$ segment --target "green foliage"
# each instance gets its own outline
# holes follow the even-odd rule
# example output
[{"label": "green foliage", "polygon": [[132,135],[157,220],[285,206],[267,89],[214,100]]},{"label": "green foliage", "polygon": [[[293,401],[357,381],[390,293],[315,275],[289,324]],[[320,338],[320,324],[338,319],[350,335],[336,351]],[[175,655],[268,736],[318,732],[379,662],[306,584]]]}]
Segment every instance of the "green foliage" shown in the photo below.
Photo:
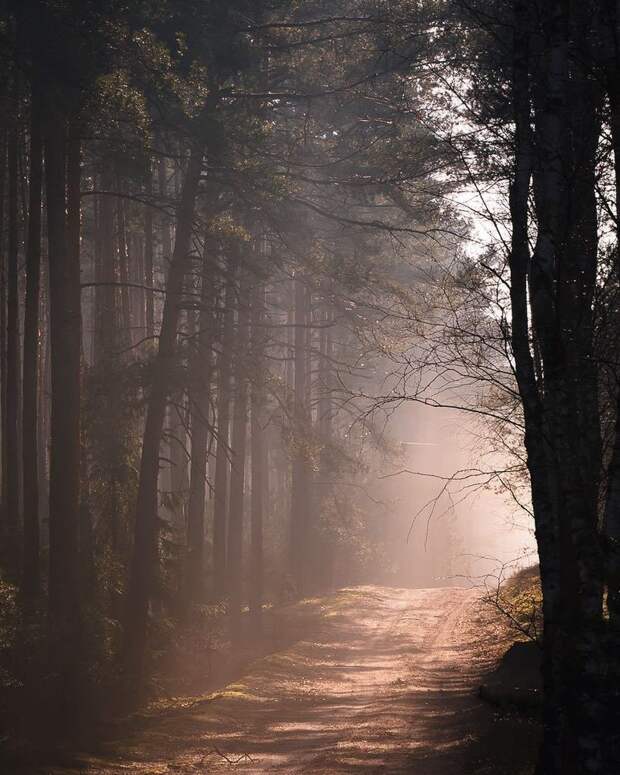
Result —
[{"label": "green foliage", "polygon": [[147,156],[146,152],[151,144],[151,124],[147,105],[144,94],[132,81],[130,73],[126,70],[118,68],[111,72],[100,75],[94,84],[89,96],[89,103],[84,110],[97,117],[94,123],[93,142],[100,146],[105,165],[113,159],[116,163],[116,167],[123,170],[123,175],[141,175],[145,168]]}]

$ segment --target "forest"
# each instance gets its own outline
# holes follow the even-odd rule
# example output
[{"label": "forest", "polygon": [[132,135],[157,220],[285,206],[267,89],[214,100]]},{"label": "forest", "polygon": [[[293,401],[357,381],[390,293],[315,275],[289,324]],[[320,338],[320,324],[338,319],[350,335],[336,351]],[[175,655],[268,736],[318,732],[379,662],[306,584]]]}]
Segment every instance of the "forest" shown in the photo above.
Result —
[{"label": "forest", "polygon": [[3,0],[0,11],[0,340],[0,771],[52,775],[186,772],[399,773],[434,775],[615,775],[620,774],[620,262],[617,249],[620,184],[620,1],[603,0]]}]

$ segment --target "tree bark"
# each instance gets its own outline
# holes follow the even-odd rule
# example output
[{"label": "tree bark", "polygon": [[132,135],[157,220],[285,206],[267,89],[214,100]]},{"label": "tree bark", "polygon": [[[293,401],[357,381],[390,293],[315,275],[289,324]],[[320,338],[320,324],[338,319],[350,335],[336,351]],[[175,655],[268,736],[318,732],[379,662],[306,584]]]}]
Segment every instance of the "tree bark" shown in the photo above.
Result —
[{"label": "tree bark", "polygon": [[186,417],[186,393],[182,391],[174,394],[169,406],[168,417],[168,434],[170,465],[170,488],[171,492],[170,507],[172,523],[177,531],[184,531],[186,523],[186,511],[189,489]]},{"label": "tree bark", "polygon": [[[75,724],[78,719],[78,709],[82,622],[79,589],[78,533],[79,527],[80,460],[80,404],[81,324],[79,253],[72,239],[71,219],[76,217],[74,212],[67,217],[67,205],[80,184],[74,178],[79,168],[79,146],[74,138],[69,145],[67,139],[67,117],[61,107],[63,95],[48,95],[45,107],[46,124],[44,134],[49,260],[50,326],[52,396],[51,400],[49,602],[50,648],[53,668],[62,689],[57,710],[66,725]],[[67,168],[71,177],[67,181]]]},{"label": "tree bark", "polygon": [[[144,255],[144,282],[148,289],[154,288],[154,244],[153,213],[151,205],[147,204],[144,209],[144,228],[145,232]],[[152,290],[146,290],[146,336],[148,340],[148,345],[152,346],[155,328],[154,319],[154,294]],[[152,171],[149,165],[147,184],[147,194],[152,195],[153,184],[152,181]]]},{"label": "tree bark", "polygon": [[24,532],[22,589],[25,595],[33,598],[40,590],[39,525],[38,420],[40,275],[41,247],[42,152],[42,116],[38,81],[34,79],[32,84],[31,99],[29,206],[29,213],[26,267],[27,279],[25,303],[23,386],[23,484]]},{"label": "tree bark", "polygon": [[193,146],[177,215],[176,241],[169,272],[158,348],[153,370],[153,376],[147,407],[135,517],[134,540],[127,594],[123,662],[134,701],[138,700],[143,687],[149,597],[152,592],[158,558],[158,549],[156,545],[157,525],[157,485],[159,465],[159,450],[165,416],[171,369],[174,365],[180,305],[190,249],[196,199],[198,194],[204,147],[198,143]]},{"label": "tree bark", "polygon": [[[187,535],[188,541],[187,596],[189,603],[198,603],[204,599],[204,534],[205,530],[204,523],[210,404],[209,397],[211,384],[212,360],[213,294],[211,282],[207,272],[207,261],[209,256],[205,254],[201,282],[201,301],[198,328],[192,352],[192,386],[190,392],[191,456]],[[210,243],[207,239],[206,252]]]},{"label": "tree bark", "polygon": [[307,541],[309,533],[309,520],[310,514],[309,501],[310,493],[309,480],[308,439],[310,422],[309,409],[307,402],[308,383],[307,362],[307,293],[303,278],[295,277],[294,385],[294,441],[291,489],[291,576],[295,580],[296,592],[300,597],[306,593],[308,582],[308,568],[309,562]]},{"label": "tree bark", "polygon": [[230,261],[224,300],[224,305],[221,344],[221,348],[217,363],[218,378],[217,385],[217,410],[216,414],[217,442],[215,467],[214,498],[214,530],[213,539],[214,591],[217,599],[225,596],[227,584],[226,566],[227,544],[226,536],[227,532],[229,461],[230,391],[234,326],[236,264]]},{"label": "tree bark", "polygon": [[515,161],[510,193],[510,205],[512,224],[512,237],[510,258],[512,323],[511,342],[515,363],[515,375],[523,406],[525,426],[525,444],[532,491],[532,498],[544,596],[543,600],[545,625],[543,637],[544,718],[545,736],[539,767],[555,772],[560,763],[555,761],[560,733],[557,714],[558,707],[556,657],[556,621],[559,602],[560,581],[557,548],[559,539],[555,487],[544,444],[543,408],[530,346],[528,306],[528,269],[530,265],[528,202],[534,160],[530,124],[531,120],[529,74],[531,23],[528,0],[515,3],[513,83],[513,103],[515,122]]},{"label": "tree bark", "polygon": [[[119,196],[116,201],[117,237],[118,250],[121,305],[120,341],[127,358],[129,349],[133,344],[133,336],[130,289],[128,285],[130,276],[129,265],[128,244],[125,213],[125,205],[123,197]],[[122,192],[121,176],[117,176],[117,189],[120,195]]]},{"label": "tree bark", "polygon": [[248,411],[248,381],[247,366],[249,331],[249,301],[247,276],[242,276],[240,286],[236,344],[235,342],[234,395],[234,404],[231,445],[232,449],[232,465],[231,463],[227,564],[231,636],[234,642],[239,640],[241,625],[242,565],[246,449]]},{"label": "tree bark", "polygon": [[263,520],[267,494],[266,487],[266,475],[267,451],[265,427],[265,362],[264,305],[265,288],[259,284],[253,294],[251,317],[252,331],[251,347],[254,370],[251,393],[251,527],[249,607],[253,631],[260,634],[262,627],[262,616],[264,571],[263,548]]},{"label": "tree bark", "polygon": [[[116,280],[114,250],[114,214],[113,207],[114,201],[111,195],[105,194],[99,197],[97,238],[99,259],[97,281],[98,285],[95,290],[96,320],[95,353],[95,359],[98,364],[109,362],[115,355],[119,346],[117,332],[116,288],[113,286]],[[112,179],[110,173],[105,173],[102,177],[102,185],[105,191],[112,191]]]},{"label": "tree bark", "polygon": [[0,130],[0,276],[0,395],[1,449],[0,546],[0,561],[4,567],[6,548],[6,542],[8,471],[8,461],[9,455],[7,433],[8,422],[7,403],[7,279],[7,259],[4,239],[6,178],[7,178],[7,130],[3,126]]},{"label": "tree bark", "polygon": [[[606,765],[611,770],[620,770],[620,731],[615,720],[620,715],[620,388],[619,371],[616,367],[616,396],[614,442],[610,461],[606,474],[606,496],[604,520],[604,533],[606,541],[607,557],[606,567],[607,603],[609,614],[609,634],[607,646],[608,678],[608,697],[607,720],[615,719],[607,727]],[[620,234],[620,6],[619,0],[607,0],[603,3],[602,28],[602,40],[606,42],[603,51],[603,70],[610,109],[610,125],[614,156],[616,240],[617,245]],[[615,268],[616,285],[620,288],[620,263],[616,255]],[[611,327],[616,322],[612,319],[605,322]]]},{"label": "tree bark", "polygon": [[6,389],[6,424],[5,428],[7,460],[6,465],[5,536],[5,562],[10,578],[16,580],[18,573],[20,556],[18,538],[20,517],[19,506],[20,459],[18,441],[19,388],[20,384],[19,365],[19,347],[18,236],[18,118],[17,114],[18,106],[17,76],[14,75],[15,83],[13,87],[12,104],[14,112],[9,130],[8,145],[8,211],[7,320]]},{"label": "tree bark", "polygon": [[320,463],[320,475],[321,483],[318,488],[317,497],[318,522],[317,527],[320,564],[320,577],[325,591],[331,591],[333,587],[334,565],[334,553],[329,531],[325,529],[324,513],[331,490],[330,484],[333,435],[333,398],[334,384],[332,360],[333,356],[332,328],[333,324],[333,312],[329,298],[324,299],[321,319],[319,373],[318,424],[321,448]]},{"label": "tree bark", "polygon": [[[584,67],[589,31],[589,3],[572,9],[556,1],[545,6],[541,26],[532,2],[515,0],[513,102],[515,121],[515,166],[510,195],[513,232],[510,260],[511,279],[512,341],[516,377],[524,409],[525,433],[543,590],[544,638],[545,733],[539,771],[545,775],[602,772],[601,701],[602,567],[598,527],[598,499],[601,459],[597,375],[594,357],[592,307],[597,261],[595,162],[600,122],[600,92]],[[544,384],[537,384],[529,336],[528,295],[531,307],[533,331],[540,354]],[[528,200],[532,178],[537,232],[533,256],[529,252]],[[533,122],[535,145],[530,133]]]},{"label": "tree bark", "polygon": [[[171,230],[170,220],[167,214],[161,213],[159,219],[160,232],[162,248],[162,262],[164,270],[164,275],[167,279],[172,253]],[[161,155],[158,166],[158,178],[159,192],[163,209],[168,207],[168,191],[167,166],[165,157]]]}]

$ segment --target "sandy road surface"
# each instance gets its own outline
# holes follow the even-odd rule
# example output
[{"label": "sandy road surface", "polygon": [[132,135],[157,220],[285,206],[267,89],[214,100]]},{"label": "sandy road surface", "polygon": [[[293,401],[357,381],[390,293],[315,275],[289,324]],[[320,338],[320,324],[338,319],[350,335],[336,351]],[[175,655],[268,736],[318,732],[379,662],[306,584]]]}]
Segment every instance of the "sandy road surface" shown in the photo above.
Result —
[{"label": "sandy road surface", "polygon": [[474,689],[482,666],[476,648],[476,592],[463,589],[409,590],[361,586],[314,603],[322,607],[321,623],[289,648],[254,663],[242,680],[225,688],[214,700],[198,703],[193,709],[152,723],[129,740],[110,747],[114,755],[84,759],[81,768],[62,772],[86,772],[94,775],[233,772],[252,773],[412,773],[416,775],[470,775],[466,759],[467,744],[479,706]]}]

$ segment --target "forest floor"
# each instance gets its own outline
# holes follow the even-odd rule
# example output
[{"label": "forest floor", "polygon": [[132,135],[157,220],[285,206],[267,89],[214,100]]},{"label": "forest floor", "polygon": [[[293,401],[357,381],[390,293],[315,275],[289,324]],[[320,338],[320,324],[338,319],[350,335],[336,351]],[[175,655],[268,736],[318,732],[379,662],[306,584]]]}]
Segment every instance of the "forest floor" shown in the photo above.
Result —
[{"label": "forest floor", "polygon": [[47,775],[107,775],[239,772],[248,773],[411,773],[418,775],[528,774],[536,735],[533,723],[499,714],[479,699],[477,689],[485,672],[492,668],[504,646],[501,626],[489,625],[492,620],[475,590],[449,588],[399,589],[366,586],[344,590],[330,597],[304,601],[281,611],[270,622],[273,640],[290,645],[249,665],[241,679],[208,696],[191,698],[187,708],[155,714],[103,743],[96,754],[83,755],[68,767],[39,770]]}]

